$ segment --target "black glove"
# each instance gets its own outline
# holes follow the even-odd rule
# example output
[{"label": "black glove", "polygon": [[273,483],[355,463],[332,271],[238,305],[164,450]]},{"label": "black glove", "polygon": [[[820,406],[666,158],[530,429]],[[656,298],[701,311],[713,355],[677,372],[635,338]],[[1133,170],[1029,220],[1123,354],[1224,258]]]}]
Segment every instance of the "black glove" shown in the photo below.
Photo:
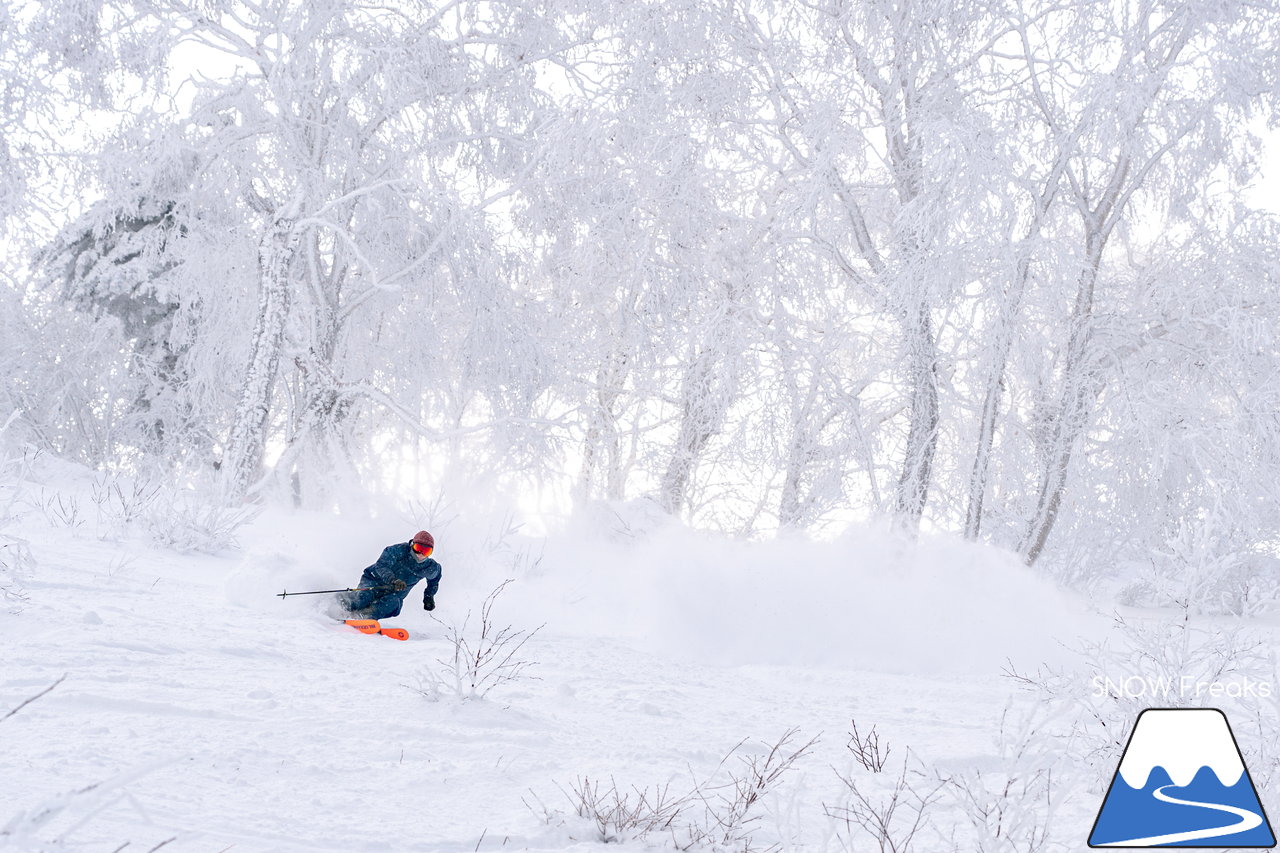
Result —
[{"label": "black glove", "polygon": [[423,604],[424,610],[431,611],[435,609],[434,597],[428,594],[424,595]]},{"label": "black glove", "polygon": [[393,590],[397,592],[402,591],[406,589],[406,584],[403,580],[395,579],[390,585]]}]

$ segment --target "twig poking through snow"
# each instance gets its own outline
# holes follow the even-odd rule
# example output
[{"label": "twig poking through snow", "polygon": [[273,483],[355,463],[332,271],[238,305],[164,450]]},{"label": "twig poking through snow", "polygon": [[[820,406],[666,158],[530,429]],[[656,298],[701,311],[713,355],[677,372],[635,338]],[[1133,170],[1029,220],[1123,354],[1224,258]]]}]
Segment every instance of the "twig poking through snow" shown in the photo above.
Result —
[{"label": "twig poking through snow", "polygon": [[39,693],[25,700],[6,714],[0,721],[3,722],[16,714],[25,707],[30,704],[46,695],[54,689],[67,678],[67,674],[64,674],[50,685]]},{"label": "twig poking through snow", "polygon": [[453,649],[452,660],[437,660],[444,673],[429,668],[420,678],[421,685],[413,689],[429,698],[436,698],[444,687],[448,687],[460,699],[482,699],[495,688],[525,678],[535,678],[525,672],[537,663],[521,654],[525,644],[545,626],[540,626],[529,631],[516,629],[509,625],[501,628],[495,623],[492,610],[498,597],[513,579],[508,579],[495,588],[484,600],[481,610],[481,621],[478,636],[470,635],[467,629],[472,615],[468,612],[461,626],[446,626],[446,637]]},{"label": "twig poking through snow", "polygon": [[866,735],[862,736],[857,727],[856,720],[851,720],[851,729],[850,738],[846,746],[860,765],[871,772],[879,773],[883,770],[891,751],[887,744],[882,746],[879,736],[874,725]]}]

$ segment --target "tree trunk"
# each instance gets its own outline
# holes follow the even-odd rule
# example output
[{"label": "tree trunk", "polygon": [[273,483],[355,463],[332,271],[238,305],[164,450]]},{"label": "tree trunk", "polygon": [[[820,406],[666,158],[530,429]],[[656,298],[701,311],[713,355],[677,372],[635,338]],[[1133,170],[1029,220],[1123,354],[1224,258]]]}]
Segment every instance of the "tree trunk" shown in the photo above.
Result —
[{"label": "tree trunk", "polygon": [[805,479],[821,450],[820,432],[834,418],[834,412],[830,413],[822,423],[815,423],[813,411],[820,391],[820,380],[815,376],[810,379],[802,401],[796,401],[792,419],[792,428],[784,470],[784,476],[778,508],[780,527],[792,529],[802,528],[808,520],[807,515],[814,495],[805,496],[803,486]]},{"label": "tree trunk", "polygon": [[784,477],[779,504],[779,521],[781,528],[796,529],[803,526],[804,502],[801,494],[803,478],[812,461],[814,450],[814,442],[806,424],[801,424],[797,417],[784,470]]},{"label": "tree trunk", "polygon": [[311,232],[305,252],[306,270],[315,299],[312,304],[315,312],[312,345],[306,356],[295,359],[301,386],[302,412],[285,456],[293,468],[294,497],[296,505],[319,509],[330,506],[336,490],[341,491],[344,484],[337,482],[336,472],[350,468],[350,460],[343,451],[342,426],[352,407],[352,398],[344,393],[334,363],[338,346],[339,324],[335,307],[345,274],[341,256],[335,256],[326,267],[316,233]]},{"label": "tree trunk", "polygon": [[911,528],[918,527],[926,504],[931,483],[932,465],[937,446],[939,422],[939,408],[936,364],[937,358],[936,343],[928,303],[920,300],[913,308],[906,328],[911,391],[911,419],[902,471],[896,491],[895,513],[899,520],[907,522]]},{"label": "tree trunk", "polygon": [[1086,260],[1080,275],[1077,296],[1072,314],[1069,339],[1063,371],[1061,399],[1038,495],[1037,505],[1019,547],[1019,552],[1027,564],[1033,564],[1042,553],[1059,515],[1075,444],[1087,427],[1093,385],[1090,381],[1089,353],[1094,295],[1105,237],[1094,229],[1086,235]]},{"label": "tree trunk", "polygon": [[711,348],[698,353],[686,372],[682,388],[682,408],[679,432],[672,455],[660,482],[660,504],[667,513],[677,515],[683,510],[692,473],[711,438],[719,432],[725,415],[726,402],[716,388],[715,373],[721,367],[717,352]]},{"label": "tree trunk", "polygon": [[1019,262],[1013,287],[1005,294],[996,331],[995,355],[987,383],[987,388],[981,412],[972,473],[970,477],[964,535],[966,539],[976,540],[980,534],[998,411],[1005,387],[1004,378],[1013,336],[1013,324],[1018,312],[1030,273],[1030,259],[1024,256]]},{"label": "tree trunk", "polygon": [[336,474],[350,471],[351,463],[343,441],[343,425],[352,411],[354,398],[343,389],[332,371],[332,365],[314,359],[310,361],[298,360],[297,364],[304,384],[302,414],[291,442],[279,464],[279,469],[293,468],[292,477],[295,505],[323,510],[346,486]]},{"label": "tree trunk", "polygon": [[289,271],[296,245],[292,230],[292,218],[278,217],[259,246],[260,300],[249,362],[239,400],[235,412],[222,467],[227,497],[238,500],[247,495],[259,476],[271,407],[271,398],[278,371],[285,325],[290,303]]},{"label": "tree trunk", "polygon": [[607,500],[623,500],[625,492],[625,473],[622,469],[621,450],[618,433],[616,404],[621,395],[622,384],[625,380],[627,359],[625,354],[616,351],[597,372],[595,398],[583,447],[583,463],[579,477],[578,494],[581,499],[590,499],[598,471],[604,470],[604,493]]},{"label": "tree trunk", "polygon": [[990,376],[981,414],[973,467],[969,484],[964,537],[969,540],[976,540],[980,534],[983,517],[985,498],[998,411],[1004,388],[1003,376],[1008,354],[1008,343],[1002,341]]}]

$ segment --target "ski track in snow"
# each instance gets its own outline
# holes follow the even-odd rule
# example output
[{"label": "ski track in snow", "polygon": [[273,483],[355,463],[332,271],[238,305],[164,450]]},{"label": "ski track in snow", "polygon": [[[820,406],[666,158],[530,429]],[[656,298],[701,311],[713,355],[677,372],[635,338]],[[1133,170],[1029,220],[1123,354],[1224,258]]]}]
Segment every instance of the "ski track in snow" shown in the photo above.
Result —
[{"label": "ski track in snow", "polygon": [[[430,701],[410,688],[423,668],[446,654],[442,627],[417,610],[390,621],[415,633],[409,643],[362,634],[323,619],[307,598],[244,607],[229,603],[222,585],[229,561],[143,551],[129,569],[106,574],[96,569],[115,545],[85,546],[56,560],[44,560],[24,613],[0,619],[5,654],[0,683],[0,710],[7,711],[66,673],[65,682],[0,725],[5,772],[0,777],[0,827],[15,813],[40,807],[52,798],[136,770],[139,776],[123,786],[105,785],[105,807],[68,836],[66,850],[149,849],[171,837],[165,852],[403,851],[645,849],[643,843],[600,845],[543,824],[526,806],[535,796],[551,809],[569,810],[561,790],[585,775],[626,788],[667,784],[683,792],[693,773],[704,778],[745,738],[748,753],[792,727],[823,739],[796,777],[808,791],[798,833],[824,838],[820,802],[840,795],[832,769],[849,766],[844,748],[851,716],[865,728],[875,724],[900,761],[908,747],[928,761],[990,753],[994,726],[1010,690],[998,678],[929,678],[802,666],[703,666],[662,656],[641,638],[574,636],[549,625],[526,646],[538,679],[509,685],[484,702]],[[458,584],[443,587],[437,615],[459,618],[484,597]],[[91,802],[73,805],[31,835],[47,842],[87,815]]]}]

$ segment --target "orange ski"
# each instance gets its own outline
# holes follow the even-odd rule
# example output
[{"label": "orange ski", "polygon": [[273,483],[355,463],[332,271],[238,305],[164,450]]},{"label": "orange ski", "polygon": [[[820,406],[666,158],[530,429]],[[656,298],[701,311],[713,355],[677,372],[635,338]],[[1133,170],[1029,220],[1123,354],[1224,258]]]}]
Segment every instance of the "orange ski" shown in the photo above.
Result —
[{"label": "orange ski", "polygon": [[404,641],[409,639],[409,632],[402,628],[382,627],[378,620],[364,619],[347,619],[344,623],[365,634],[380,634],[397,640]]}]

